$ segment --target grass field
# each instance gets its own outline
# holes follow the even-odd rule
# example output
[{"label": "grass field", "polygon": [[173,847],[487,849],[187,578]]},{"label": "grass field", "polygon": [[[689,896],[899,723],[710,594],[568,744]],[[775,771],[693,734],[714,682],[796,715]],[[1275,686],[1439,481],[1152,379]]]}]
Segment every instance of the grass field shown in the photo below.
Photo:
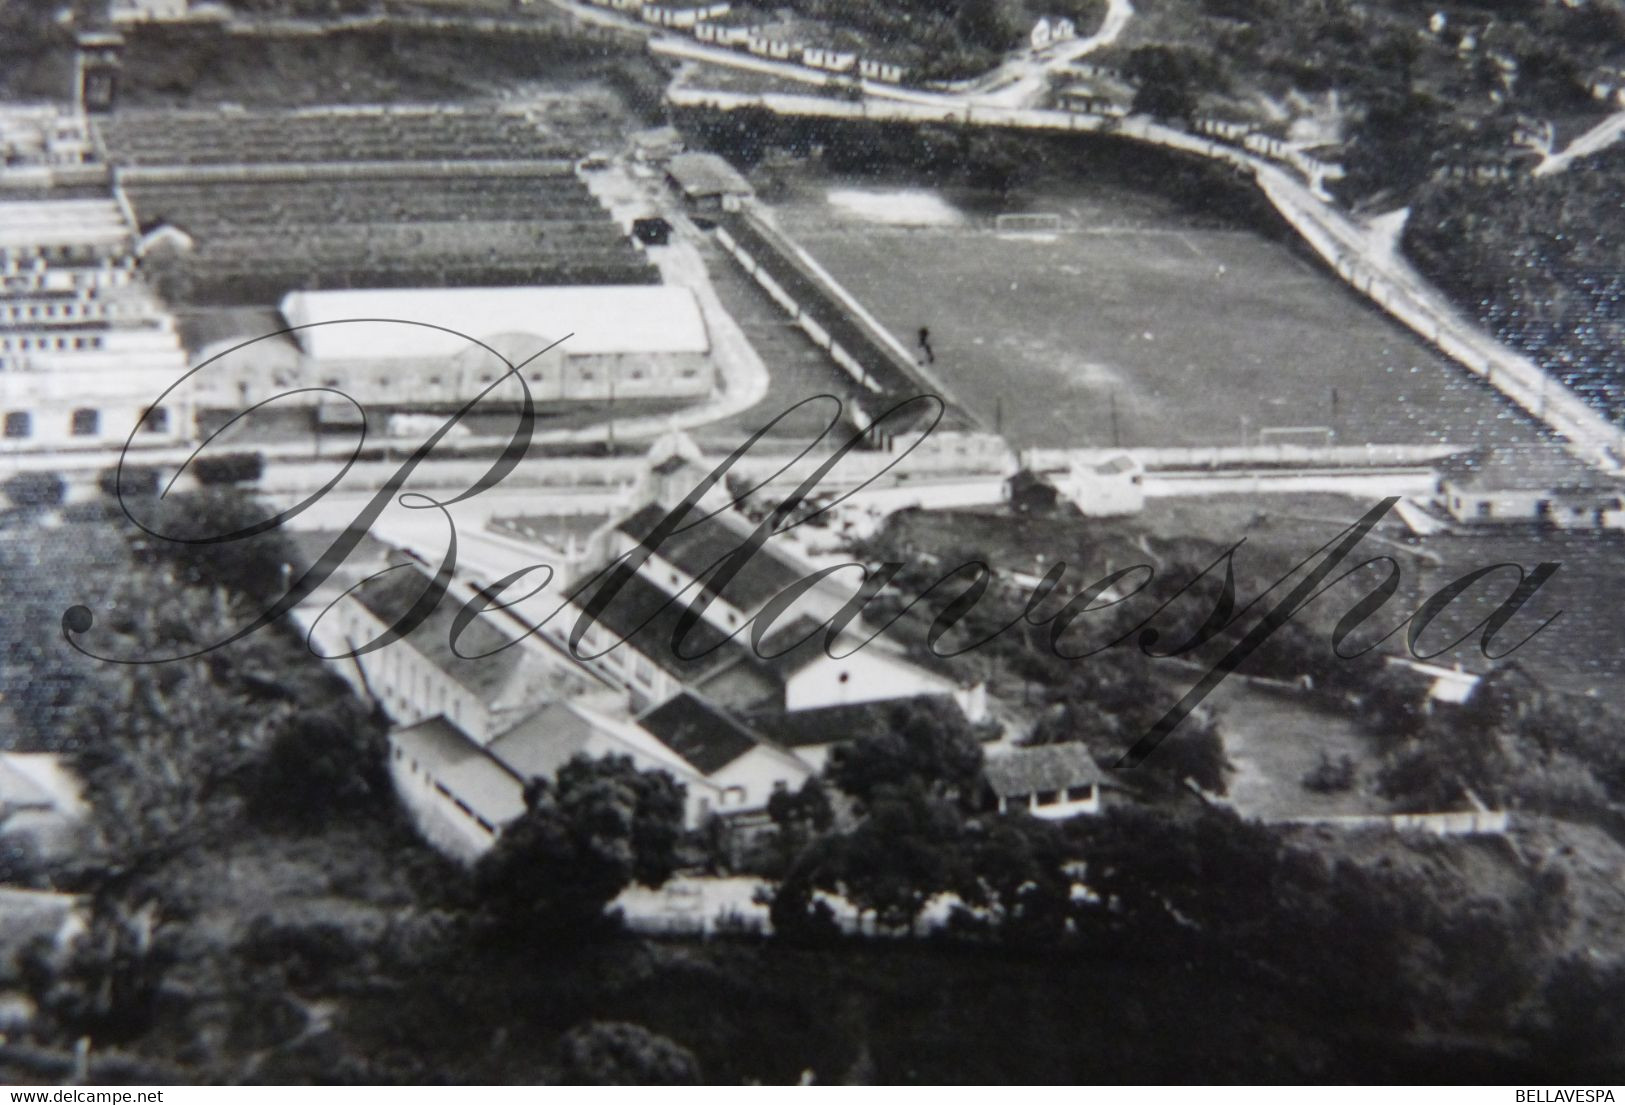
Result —
[{"label": "grass field", "polygon": [[[1235,444],[1267,427],[1331,426],[1341,443],[1462,443],[1531,439],[1538,430],[1489,388],[1454,367],[1287,246],[1250,231],[1203,226],[1167,202],[1100,184],[1014,198],[996,209],[976,195],[945,195],[964,215],[956,224],[910,220],[917,203],[898,197],[896,219],[886,219],[883,204],[829,203],[829,191],[849,198],[856,184],[833,180],[804,183],[775,208],[782,226],[911,348],[920,327],[930,328],[936,371],[957,396],[992,425],[1000,413],[1003,432],[1018,446],[1149,446]],[[1048,211],[1063,215],[1064,230],[1046,241],[999,236],[992,230],[996,210]]]}]

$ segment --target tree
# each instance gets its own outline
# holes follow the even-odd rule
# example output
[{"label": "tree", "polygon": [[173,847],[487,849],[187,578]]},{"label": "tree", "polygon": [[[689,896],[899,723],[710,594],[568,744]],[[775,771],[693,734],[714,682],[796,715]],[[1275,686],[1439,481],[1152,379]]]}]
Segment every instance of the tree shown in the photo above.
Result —
[{"label": "tree", "polygon": [[263,474],[264,458],[261,453],[228,453],[215,456],[199,457],[190,464],[194,477],[200,485],[226,485],[258,481]]},{"label": "tree", "polygon": [[13,506],[24,509],[47,509],[61,505],[66,498],[67,484],[59,474],[48,472],[22,472],[6,480],[2,488]]},{"label": "tree", "polygon": [[1157,779],[1163,787],[1174,789],[1193,784],[1208,794],[1224,795],[1228,792],[1227,777],[1234,769],[1227,757],[1223,740],[1210,718],[1191,715],[1165,736],[1140,766],[1149,775]]},{"label": "tree", "polygon": [[163,977],[177,958],[167,942],[159,941],[157,908],[150,903],[135,908],[105,893],[92,913],[87,928],[64,949],[57,948],[53,940],[43,939],[28,946],[20,958],[21,973],[38,1004],[65,1033],[75,1036],[89,1034],[105,1042],[126,1040],[149,1030]]},{"label": "tree", "polygon": [[832,842],[834,862],[822,867],[823,888],[841,892],[862,911],[874,914],[879,925],[896,930],[912,929],[925,905],[936,895],[963,887],[968,882],[963,849],[964,817],[956,805],[932,794],[917,778],[902,786],[882,786],[870,793],[867,814],[854,830]]},{"label": "tree", "polygon": [[1074,911],[1071,858],[1063,831],[1053,823],[1020,815],[996,818],[981,836],[972,840],[969,860],[974,886],[966,888],[965,897],[969,902],[992,910],[996,932],[1007,942],[1019,947],[1040,947],[1058,944],[1068,936]]},{"label": "tree", "polygon": [[963,715],[954,704],[932,697],[899,702],[890,712],[884,727],[837,747],[832,754],[826,774],[838,789],[861,802],[868,802],[881,787],[904,787],[913,783],[931,794],[968,801],[975,796],[981,775],[983,752]]},{"label": "tree", "polygon": [[1164,119],[1188,120],[1196,113],[1198,89],[1219,91],[1222,84],[1222,74],[1215,58],[1210,54],[1199,53],[1187,47],[1156,45],[1147,45],[1133,49],[1123,64],[1123,74],[1139,87],[1132,110]]},{"label": "tree", "polygon": [[815,776],[807,779],[799,791],[793,792],[783,788],[776,789],[769,799],[766,809],[775,826],[775,841],[782,870],[787,870],[801,851],[820,833],[827,832],[834,822],[834,810],[822,780]]},{"label": "tree", "polygon": [[234,488],[208,488],[198,491],[142,500],[134,506],[126,499],[126,508],[151,535],[138,533],[132,538],[139,558],[173,568],[182,583],[216,584],[262,602],[282,596],[289,567],[298,559],[285,532],[278,527],[228,541],[210,540],[252,529],[273,515],[274,510],[252,496]]},{"label": "tree", "polygon": [[495,847],[477,865],[474,878],[490,919],[501,929],[532,936],[582,937],[606,930],[605,907],[633,881],[651,887],[662,885],[675,869],[684,816],[684,788],[663,771],[640,772],[627,757],[615,756],[596,759],[578,755],[558,771],[556,781],[534,780],[526,792],[527,811],[504,830]]},{"label": "tree", "polygon": [[109,499],[141,497],[146,498],[157,496],[161,486],[161,474],[158,468],[142,465],[124,465],[121,470],[117,465],[98,472],[97,482],[100,492]]},{"label": "tree", "polygon": [[591,1022],[573,1029],[562,1038],[559,1047],[561,1082],[568,1085],[619,1086],[662,1086],[695,1085],[700,1082],[699,1064],[691,1052],[664,1036],[654,1033],[639,1025],[623,1022]]},{"label": "tree", "polygon": [[305,709],[286,718],[275,731],[256,776],[255,804],[262,814],[316,826],[346,806],[386,793],[383,776],[384,750],[381,728],[370,718],[359,716],[359,711],[321,712]]},{"label": "tree", "polygon": [[790,871],[774,890],[769,901],[769,919],[775,939],[798,946],[817,946],[827,944],[840,936],[840,928],[832,908],[815,893],[814,864],[802,864]]}]

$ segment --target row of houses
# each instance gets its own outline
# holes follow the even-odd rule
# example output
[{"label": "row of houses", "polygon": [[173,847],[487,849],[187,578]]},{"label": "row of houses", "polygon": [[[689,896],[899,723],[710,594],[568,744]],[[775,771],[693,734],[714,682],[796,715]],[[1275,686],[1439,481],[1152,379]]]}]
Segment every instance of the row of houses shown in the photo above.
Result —
[{"label": "row of houses", "polygon": [[831,73],[855,75],[864,79],[896,84],[906,79],[914,64],[912,56],[902,50],[877,45],[856,32],[796,16],[718,0],[588,0],[598,6],[635,14],[648,24],[690,33],[700,42],[743,50],[770,60],[794,62]]}]

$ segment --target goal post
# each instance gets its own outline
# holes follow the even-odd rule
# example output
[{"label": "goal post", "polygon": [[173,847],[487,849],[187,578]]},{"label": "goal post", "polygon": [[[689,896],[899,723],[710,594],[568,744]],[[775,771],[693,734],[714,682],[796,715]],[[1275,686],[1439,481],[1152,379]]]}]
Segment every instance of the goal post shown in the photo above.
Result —
[{"label": "goal post", "polygon": [[995,215],[995,231],[1002,235],[1054,236],[1062,230],[1062,220],[1060,214],[1050,213],[1006,213]]},{"label": "goal post", "polygon": [[1258,432],[1258,445],[1298,444],[1303,445],[1332,445],[1336,438],[1335,428],[1328,426],[1272,426],[1261,428]]}]

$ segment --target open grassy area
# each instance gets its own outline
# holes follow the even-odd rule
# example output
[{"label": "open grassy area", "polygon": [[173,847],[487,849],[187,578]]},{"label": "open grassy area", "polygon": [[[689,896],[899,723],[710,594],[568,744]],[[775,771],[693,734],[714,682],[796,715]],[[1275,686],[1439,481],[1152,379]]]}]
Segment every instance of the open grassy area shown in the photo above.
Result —
[{"label": "open grassy area", "polygon": [[[908,226],[909,203],[898,202],[896,219],[827,202],[826,190],[851,191],[863,184],[833,181],[810,184],[775,206],[782,225],[910,348],[920,327],[930,328],[936,373],[991,425],[1002,412],[1002,430],[1019,446],[1150,446],[1235,444],[1267,427],[1332,427],[1339,442],[1480,443],[1531,439],[1537,430],[1487,386],[1452,366],[1288,247],[1245,229],[1217,228],[1155,198],[1092,182],[1017,196],[1000,205],[975,194],[936,195],[960,211],[958,222]],[[1018,239],[993,233],[993,216],[1003,209],[1060,214],[1065,229],[1050,240]]]}]

